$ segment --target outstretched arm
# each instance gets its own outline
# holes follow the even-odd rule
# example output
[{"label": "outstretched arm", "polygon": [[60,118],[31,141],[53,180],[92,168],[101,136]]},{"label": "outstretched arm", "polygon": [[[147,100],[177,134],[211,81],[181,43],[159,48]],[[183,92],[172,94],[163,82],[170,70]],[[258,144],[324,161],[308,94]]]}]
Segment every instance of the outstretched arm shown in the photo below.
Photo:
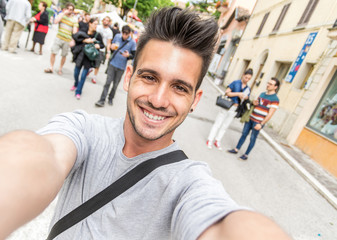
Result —
[{"label": "outstretched arm", "polygon": [[75,161],[77,152],[74,144],[68,137],[58,134],[51,134],[42,136],[30,131],[17,131],[6,134],[0,138],[0,234],[0,239],[6,238],[10,233],[42,212],[56,196]]},{"label": "outstretched arm", "polygon": [[223,239],[226,240],[288,240],[292,240],[278,225],[268,218],[258,213],[250,211],[242,210],[240,211],[232,212],[222,220],[206,229],[198,239],[199,240],[208,240],[206,239],[219,240]]}]

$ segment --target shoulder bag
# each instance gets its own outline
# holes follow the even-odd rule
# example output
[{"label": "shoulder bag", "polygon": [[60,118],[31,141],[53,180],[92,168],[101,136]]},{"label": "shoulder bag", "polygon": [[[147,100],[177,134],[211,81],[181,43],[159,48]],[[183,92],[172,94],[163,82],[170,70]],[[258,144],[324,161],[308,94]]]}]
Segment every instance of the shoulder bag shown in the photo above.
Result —
[{"label": "shoulder bag", "polygon": [[182,150],[177,150],[159,156],[155,158],[150,159],[141,163],[121,177],[109,186],[96,195],[91,198],[56,222],[52,228],[46,240],[51,240],[69,228],[73,226],[87,217],[117,197],[121,194],[126,191],[158,167],[180,161],[188,158]]},{"label": "shoulder bag", "polygon": [[[83,48],[84,53],[89,59],[89,60],[93,61],[97,59],[96,58],[99,56],[99,50],[96,48],[94,43],[87,43],[89,44],[85,44],[84,49]],[[96,38],[98,33],[96,32],[95,36],[93,37]]]},{"label": "shoulder bag", "polygon": [[216,101],[216,105],[221,107],[225,109],[228,109],[235,103],[233,102],[224,95],[221,95],[217,97]]}]

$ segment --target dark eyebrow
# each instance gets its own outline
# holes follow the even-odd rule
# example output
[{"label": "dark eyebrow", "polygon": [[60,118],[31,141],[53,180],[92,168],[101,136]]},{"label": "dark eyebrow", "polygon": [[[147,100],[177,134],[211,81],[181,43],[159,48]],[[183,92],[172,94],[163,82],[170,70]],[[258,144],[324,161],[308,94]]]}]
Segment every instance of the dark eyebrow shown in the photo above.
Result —
[{"label": "dark eyebrow", "polygon": [[[140,75],[145,72],[146,72],[159,76],[161,75],[156,71],[151,69],[146,69],[146,68],[144,69],[139,69],[137,70],[137,74]],[[193,91],[193,86],[189,83],[183,80],[179,79],[174,79],[174,81],[180,84],[184,85],[191,91]]]}]

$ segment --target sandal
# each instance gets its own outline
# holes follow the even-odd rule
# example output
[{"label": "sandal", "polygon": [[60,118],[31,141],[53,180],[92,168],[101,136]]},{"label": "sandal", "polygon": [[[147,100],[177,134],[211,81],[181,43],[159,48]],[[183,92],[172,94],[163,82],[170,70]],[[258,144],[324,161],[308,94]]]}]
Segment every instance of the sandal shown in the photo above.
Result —
[{"label": "sandal", "polygon": [[53,70],[49,68],[48,68],[43,71],[46,73],[53,73]]},{"label": "sandal", "polygon": [[62,75],[63,74],[62,70],[59,70],[58,73],[58,75]]}]

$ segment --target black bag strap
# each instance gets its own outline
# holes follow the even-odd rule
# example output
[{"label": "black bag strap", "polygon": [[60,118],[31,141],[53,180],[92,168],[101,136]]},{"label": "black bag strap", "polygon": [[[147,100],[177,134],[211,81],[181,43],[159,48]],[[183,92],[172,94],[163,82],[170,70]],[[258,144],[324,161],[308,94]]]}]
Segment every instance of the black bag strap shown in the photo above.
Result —
[{"label": "black bag strap", "polygon": [[183,160],[188,158],[182,150],[177,150],[159,156],[155,158],[145,161],[141,163],[121,177],[109,186],[100,192],[66,215],[57,222],[53,226],[46,240],[51,240],[64,231],[73,226],[87,217],[123,193],[130,188],[147,175],[158,167]]},{"label": "black bag strap", "polygon": [[109,62],[113,59],[120,49],[122,49],[129,41],[130,40],[126,40],[119,48],[118,46],[118,49],[114,51],[110,59],[109,58]]}]

